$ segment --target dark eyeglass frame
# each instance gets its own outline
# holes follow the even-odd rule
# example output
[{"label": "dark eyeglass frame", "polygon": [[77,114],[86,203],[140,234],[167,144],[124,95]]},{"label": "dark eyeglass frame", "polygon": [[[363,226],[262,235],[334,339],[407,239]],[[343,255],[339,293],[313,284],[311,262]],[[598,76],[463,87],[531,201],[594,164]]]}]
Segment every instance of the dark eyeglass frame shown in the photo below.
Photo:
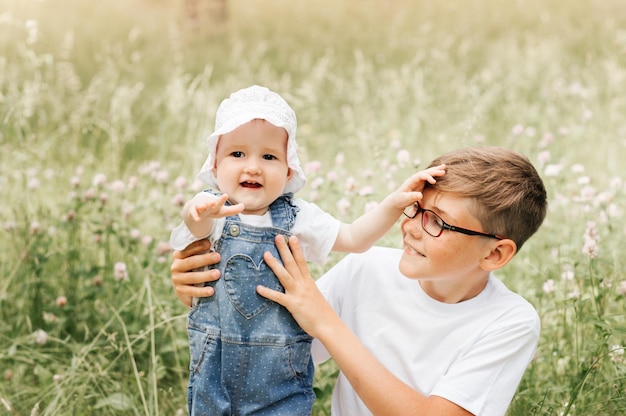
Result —
[{"label": "dark eyeglass frame", "polygon": [[[440,223],[440,230],[438,234],[433,234],[426,229],[426,225],[428,221],[427,216],[422,215],[421,225],[424,231],[428,234],[434,237],[438,237],[442,234],[444,230],[449,230],[472,236],[482,236],[502,240],[506,238],[496,234],[485,233],[467,229],[451,225],[445,222],[438,214],[431,210],[422,208],[418,201],[406,208],[403,213],[408,219],[414,219],[419,213],[426,213],[429,215],[433,215]],[[406,212],[411,212],[415,211],[411,215]]]}]

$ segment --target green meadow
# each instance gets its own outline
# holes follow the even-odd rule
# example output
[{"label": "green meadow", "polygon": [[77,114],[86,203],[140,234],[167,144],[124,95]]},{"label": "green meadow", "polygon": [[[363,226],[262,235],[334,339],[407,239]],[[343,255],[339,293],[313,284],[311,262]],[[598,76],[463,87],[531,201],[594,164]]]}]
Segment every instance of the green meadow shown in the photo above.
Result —
[{"label": "green meadow", "polygon": [[[298,114],[298,140],[309,183],[299,194],[345,221],[354,218],[439,154],[462,146],[495,145],[510,147],[527,155],[541,173],[549,192],[549,213],[543,226],[498,276],[535,306],[542,318],[542,333],[537,354],[525,374],[509,410],[509,415],[621,415],[626,413],[626,195],[626,8],[621,0],[441,0],[316,0],[227,0],[227,17],[190,16],[183,0],[0,0],[0,415],[185,415],[188,360],[185,307],[176,299],[170,280],[169,232],[180,220],[181,203],[201,189],[195,177],[208,152],[203,139],[212,131],[216,107],[229,93],[252,84],[262,84],[282,94]],[[332,361],[317,368],[315,415],[327,415],[336,369]],[[400,246],[397,226],[380,241],[379,245]],[[335,254],[327,264],[311,266],[316,277],[342,257]]]}]

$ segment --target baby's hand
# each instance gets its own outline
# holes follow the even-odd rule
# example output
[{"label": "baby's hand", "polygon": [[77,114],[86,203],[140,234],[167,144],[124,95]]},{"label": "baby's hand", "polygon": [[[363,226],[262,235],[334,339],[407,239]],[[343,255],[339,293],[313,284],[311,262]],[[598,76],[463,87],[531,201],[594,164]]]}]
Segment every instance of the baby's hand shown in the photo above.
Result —
[{"label": "baby's hand", "polygon": [[436,180],[435,178],[445,175],[445,164],[429,168],[414,174],[404,181],[402,185],[393,193],[390,196],[395,207],[399,209],[403,209],[417,201],[421,200],[422,196],[422,192],[426,185],[426,183],[435,184]]},{"label": "baby's hand", "polygon": [[225,205],[229,195],[223,194],[217,197],[208,193],[202,193],[192,199],[189,204],[188,214],[193,221],[199,222],[206,218],[220,218],[238,214],[244,210],[244,205],[240,203],[235,205]]}]

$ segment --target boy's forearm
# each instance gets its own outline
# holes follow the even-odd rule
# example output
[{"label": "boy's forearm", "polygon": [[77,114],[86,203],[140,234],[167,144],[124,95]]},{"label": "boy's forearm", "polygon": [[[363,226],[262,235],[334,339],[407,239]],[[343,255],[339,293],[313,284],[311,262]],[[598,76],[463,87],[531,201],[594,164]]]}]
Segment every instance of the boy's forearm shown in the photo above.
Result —
[{"label": "boy's forearm", "polygon": [[445,399],[435,396],[427,397],[410,387],[387,370],[343,322],[339,316],[325,320],[324,328],[319,330],[318,338],[325,347],[361,399],[374,415],[414,415],[443,416],[470,415],[470,413]]}]

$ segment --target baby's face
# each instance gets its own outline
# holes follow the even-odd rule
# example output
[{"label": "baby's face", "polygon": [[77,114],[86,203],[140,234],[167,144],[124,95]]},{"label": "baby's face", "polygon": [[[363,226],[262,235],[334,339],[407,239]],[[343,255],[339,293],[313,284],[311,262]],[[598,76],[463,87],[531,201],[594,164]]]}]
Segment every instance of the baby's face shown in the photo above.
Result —
[{"label": "baby's face", "polygon": [[288,166],[287,155],[287,142],[288,136],[286,130],[276,126],[262,119],[255,119],[220,137],[218,141],[216,155],[216,166],[213,172],[219,185],[220,191],[228,195],[231,203],[243,203],[245,208],[243,213],[251,215],[261,215],[266,212],[270,204],[283,194],[285,187],[291,176],[291,172]]}]

